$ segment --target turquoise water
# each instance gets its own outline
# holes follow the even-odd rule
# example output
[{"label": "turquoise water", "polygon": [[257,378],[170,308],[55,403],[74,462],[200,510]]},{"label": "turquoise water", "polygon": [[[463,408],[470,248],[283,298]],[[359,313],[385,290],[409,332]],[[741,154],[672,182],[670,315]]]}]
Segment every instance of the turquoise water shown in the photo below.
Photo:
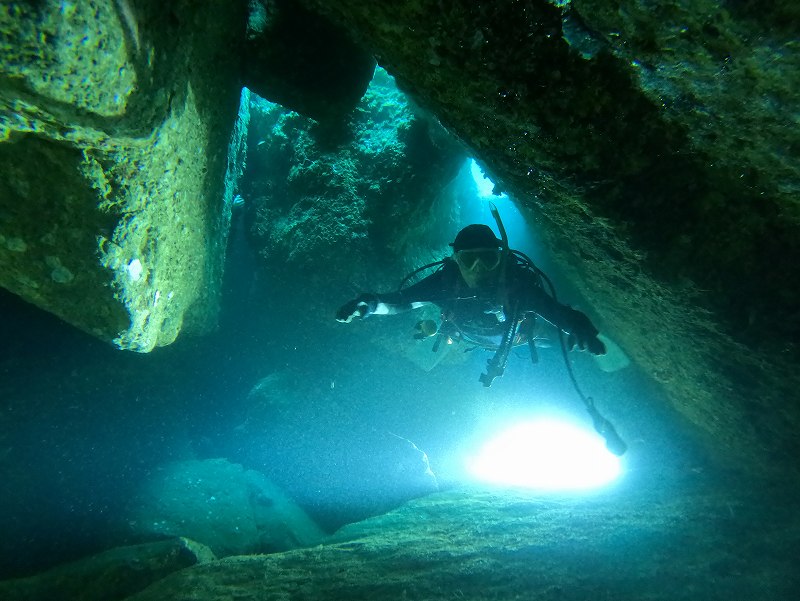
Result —
[{"label": "turquoise water", "polygon": [[[446,255],[455,232],[472,221],[494,225],[486,199],[477,195],[464,149],[401,95],[383,71],[348,126],[352,144],[303,117],[256,99],[252,106],[247,169],[237,188],[241,201],[233,211],[218,329],[202,335],[183,335],[173,344],[144,355],[119,351],[0,290],[0,398],[0,579],[20,578],[119,547],[185,537],[207,546],[217,557],[246,556],[241,562],[207,564],[175,578],[175,587],[215,593],[214,571],[234,566],[220,581],[240,584],[287,579],[287,588],[307,586],[297,598],[411,598],[481,598],[488,589],[498,598],[591,599],[789,599],[800,588],[792,561],[799,553],[794,491],[746,478],[714,456],[715,451],[635,362],[612,372],[583,352],[569,355],[576,379],[628,444],[619,480],[588,496],[485,488],[465,470],[469,456],[500,429],[540,415],[557,416],[591,431],[591,421],[567,373],[554,333],[534,365],[525,349],[512,351],[506,373],[487,390],[477,381],[491,354],[461,347],[433,354],[430,341],[413,341],[414,324],[423,317],[438,319],[436,310],[369,320],[344,326],[333,320],[335,309],[363,289],[389,290],[409,269]],[[521,212],[509,197],[495,197],[514,247],[525,251],[555,280],[560,299],[593,314],[594,307],[555,266],[530,212]],[[369,586],[359,588],[341,575],[357,573],[362,568]],[[136,554],[118,563],[135,573],[145,562]],[[241,598],[278,598],[263,585]],[[453,567],[441,580],[428,576],[444,564]],[[79,569],[67,566],[65,580],[76,580]],[[170,597],[156,586],[147,598]],[[434,581],[441,590],[422,589]]]},{"label": "turquoise water", "polygon": [[[4,293],[4,314],[12,315],[2,362],[5,405],[3,445],[4,491],[2,501],[4,576],[21,575],[113,546],[148,538],[129,524],[139,509],[132,505],[158,470],[170,462],[222,458],[266,475],[326,531],[387,510],[415,496],[470,483],[462,467],[467,453],[498,425],[547,411],[592,427],[568,381],[557,349],[541,349],[539,365],[531,365],[526,353],[513,352],[506,374],[487,391],[477,382],[489,354],[478,349],[426,372],[405,358],[389,354],[357,330],[342,328],[335,334],[304,331],[300,314],[260,331],[246,327],[246,313],[239,324],[202,338],[184,340],[145,356],[117,351]],[[693,485],[706,460],[667,409],[656,388],[633,368],[611,374],[600,371],[589,356],[575,357],[577,375],[631,444],[621,486],[650,487]],[[406,315],[391,321],[358,325],[406,335]],[[437,478],[435,485],[425,476],[423,463],[408,441],[424,451]],[[265,395],[252,394],[258,383]]]}]

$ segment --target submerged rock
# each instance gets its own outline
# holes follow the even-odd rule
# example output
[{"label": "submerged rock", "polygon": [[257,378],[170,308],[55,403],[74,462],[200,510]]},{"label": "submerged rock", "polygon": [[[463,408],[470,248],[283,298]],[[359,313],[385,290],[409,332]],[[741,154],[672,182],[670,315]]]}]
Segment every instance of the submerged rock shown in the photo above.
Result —
[{"label": "submerged rock", "polygon": [[0,596],[6,601],[43,601],[55,599],[62,601],[102,599],[108,601],[123,599],[143,589],[169,574],[189,566],[216,559],[211,551],[199,543],[183,538],[168,540],[111,549],[102,553],[60,566],[34,576],[0,582]]},{"label": "submerged rock", "polygon": [[309,549],[258,557],[237,557],[193,567],[168,577],[129,599],[143,601],[185,597],[189,589],[195,601],[235,598],[241,601],[292,598],[305,600],[445,599],[539,599],[551,601],[583,601],[590,599],[673,601],[747,599],[794,599],[800,589],[800,581],[789,558],[800,540],[795,508],[774,505],[767,516],[753,500],[734,495],[701,494],[660,499],[645,499],[640,495],[592,495],[586,498],[538,497],[512,492],[453,491],[416,500],[389,514],[345,527],[328,543]]},{"label": "submerged rock", "polygon": [[796,197],[800,189],[799,134],[794,124],[800,91],[800,55],[797,51],[797,3],[779,2],[756,8],[754,3],[660,2],[586,0],[476,3],[471,1],[366,3],[349,0],[306,0],[302,3],[350,29],[415,101],[430,111],[471,150],[497,184],[522,204],[542,239],[592,306],[592,320],[668,391],[671,403],[709,438],[720,460],[754,470],[797,471],[799,415],[795,402],[787,413],[787,398],[797,399],[800,357],[800,269],[800,214]]},{"label": "submerged rock", "polygon": [[244,61],[244,83],[252,91],[262,97],[334,127],[354,109],[369,84],[375,65],[374,58],[351,41],[347,32],[290,0],[251,1],[251,15]]},{"label": "submerged rock", "polygon": [[184,536],[200,542],[212,549],[218,557],[249,553],[265,553],[312,545],[320,541],[325,534],[285,494],[261,474],[220,458],[201,461],[188,461],[171,463],[154,473],[130,503],[127,524],[134,538]]},{"label": "submerged rock", "polygon": [[[387,424],[378,425],[355,392],[338,396],[334,387],[323,389],[295,379],[289,372],[275,372],[259,381],[248,395],[243,422],[235,428],[236,436],[243,442],[238,452],[247,465],[264,465],[264,471],[322,524],[332,530],[345,522],[383,513],[409,500],[438,490],[439,484],[426,452],[413,441],[390,430]],[[251,445],[244,441],[259,441]]]},{"label": "submerged rock", "polygon": [[[331,283],[361,281],[374,286],[377,279],[386,278],[385,259],[430,252],[429,246],[444,245],[447,233],[440,228],[443,210],[434,210],[438,194],[456,174],[464,159],[460,147],[431,119],[415,110],[384,70],[378,70],[366,93],[341,128],[334,132],[307,117],[254,97],[251,108],[251,127],[248,138],[248,165],[240,186],[249,204],[252,239],[270,279],[270,298],[275,304],[274,311],[290,311],[297,303],[295,282],[302,273],[304,314],[332,314]],[[436,242],[421,248],[419,241],[427,236]],[[390,285],[396,285],[397,268],[392,265]]]},{"label": "submerged rock", "polygon": [[227,225],[226,207],[231,193],[225,189],[229,139],[235,121],[240,92],[237,63],[246,28],[246,2],[176,3],[110,1],[13,3],[0,12],[0,164],[0,285],[93,335],[126,349],[144,352],[171,343],[182,329],[206,330],[215,324]]}]

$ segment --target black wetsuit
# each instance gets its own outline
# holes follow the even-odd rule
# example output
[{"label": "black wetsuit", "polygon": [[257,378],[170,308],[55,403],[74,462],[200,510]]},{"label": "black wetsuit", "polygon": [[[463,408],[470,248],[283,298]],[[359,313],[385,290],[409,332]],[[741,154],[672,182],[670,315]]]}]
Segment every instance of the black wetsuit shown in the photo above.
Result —
[{"label": "black wetsuit", "polygon": [[450,258],[445,259],[440,269],[413,285],[392,293],[373,295],[367,300],[369,311],[388,314],[402,312],[427,303],[433,303],[441,308],[443,321],[441,332],[448,335],[455,335],[484,348],[497,348],[509,326],[508,319],[515,316],[517,322],[522,322],[515,344],[523,343],[531,336],[535,316],[539,316],[564,332],[594,337],[598,332],[583,313],[557,302],[542,288],[540,276],[511,255],[493,283],[476,288],[469,288],[454,260]]}]

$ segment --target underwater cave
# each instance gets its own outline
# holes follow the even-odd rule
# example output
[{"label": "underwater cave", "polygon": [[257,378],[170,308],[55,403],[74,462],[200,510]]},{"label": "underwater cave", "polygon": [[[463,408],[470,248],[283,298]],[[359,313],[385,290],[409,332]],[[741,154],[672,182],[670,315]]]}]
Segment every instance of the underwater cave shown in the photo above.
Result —
[{"label": "underwater cave", "polygon": [[[349,0],[156,3],[146,0],[9,4],[0,13],[0,299],[2,326],[0,430],[0,594],[5,599],[542,599],[796,599],[800,593],[797,453],[800,449],[798,213],[798,10],[788,1],[755,12],[747,3],[551,1],[357,3]],[[492,263],[499,291],[483,314],[509,340],[487,348],[453,325],[452,303],[472,299],[470,288],[395,314],[390,298],[456,266],[466,279],[457,239],[470,223],[489,226],[498,243],[473,259]],[[512,308],[507,262],[524,271],[550,310],[523,314]],[[581,329],[560,317],[578,311],[597,331],[603,354],[582,350]],[[336,321],[350,300],[357,313]]]}]

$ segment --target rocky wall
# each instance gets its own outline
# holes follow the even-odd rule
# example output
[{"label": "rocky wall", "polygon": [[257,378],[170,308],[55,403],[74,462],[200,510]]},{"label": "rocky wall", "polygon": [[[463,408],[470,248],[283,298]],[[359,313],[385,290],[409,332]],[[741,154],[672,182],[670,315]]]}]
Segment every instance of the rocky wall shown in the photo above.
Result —
[{"label": "rocky wall", "polygon": [[225,185],[229,137],[235,120],[240,90],[238,61],[247,21],[246,2],[162,3],[150,0],[92,0],[85,2],[4,3],[0,12],[0,125],[0,285],[82,329],[121,348],[144,352],[172,342],[183,329],[202,331],[215,323],[229,212],[224,211],[231,192]]},{"label": "rocky wall", "polygon": [[540,225],[543,237],[593,307],[593,319],[666,388],[675,407],[704,432],[722,460],[757,469],[794,470],[800,414],[797,395],[798,323],[798,204],[793,200],[800,178],[796,121],[797,92],[796,11],[787,1],[756,9],[752,3],[607,1],[439,2],[413,1],[367,4],[350,0],[304,2],[349,29],[411,95],[469,147],[503,189],[513,195]]},{"label": "rocky wall", "polygon": [[[286,304],[297,304],[296,281],[303,281],[302,312],[323,316],[327,322],[335,308],[329,295],[331,285],[391,289],[396,286],[402,271],[439,258],[449,238],[435,227],[438,216],[432,208],[443,188],[454,178],[464,161],[463,151],[435,121],[415,112],[405,96],[397,90],[392,79],[381,68],[353,112],[334,131],[312,119],[254,96],[250,131],[248,135],[248,166],[240,185],[248,211],[253,242],[259,253],[263,268],[271,279],[271,297],[282,298],[281,289],[289,290]],[[433,244],[420,243],[425,235],[437,239]]]}]

